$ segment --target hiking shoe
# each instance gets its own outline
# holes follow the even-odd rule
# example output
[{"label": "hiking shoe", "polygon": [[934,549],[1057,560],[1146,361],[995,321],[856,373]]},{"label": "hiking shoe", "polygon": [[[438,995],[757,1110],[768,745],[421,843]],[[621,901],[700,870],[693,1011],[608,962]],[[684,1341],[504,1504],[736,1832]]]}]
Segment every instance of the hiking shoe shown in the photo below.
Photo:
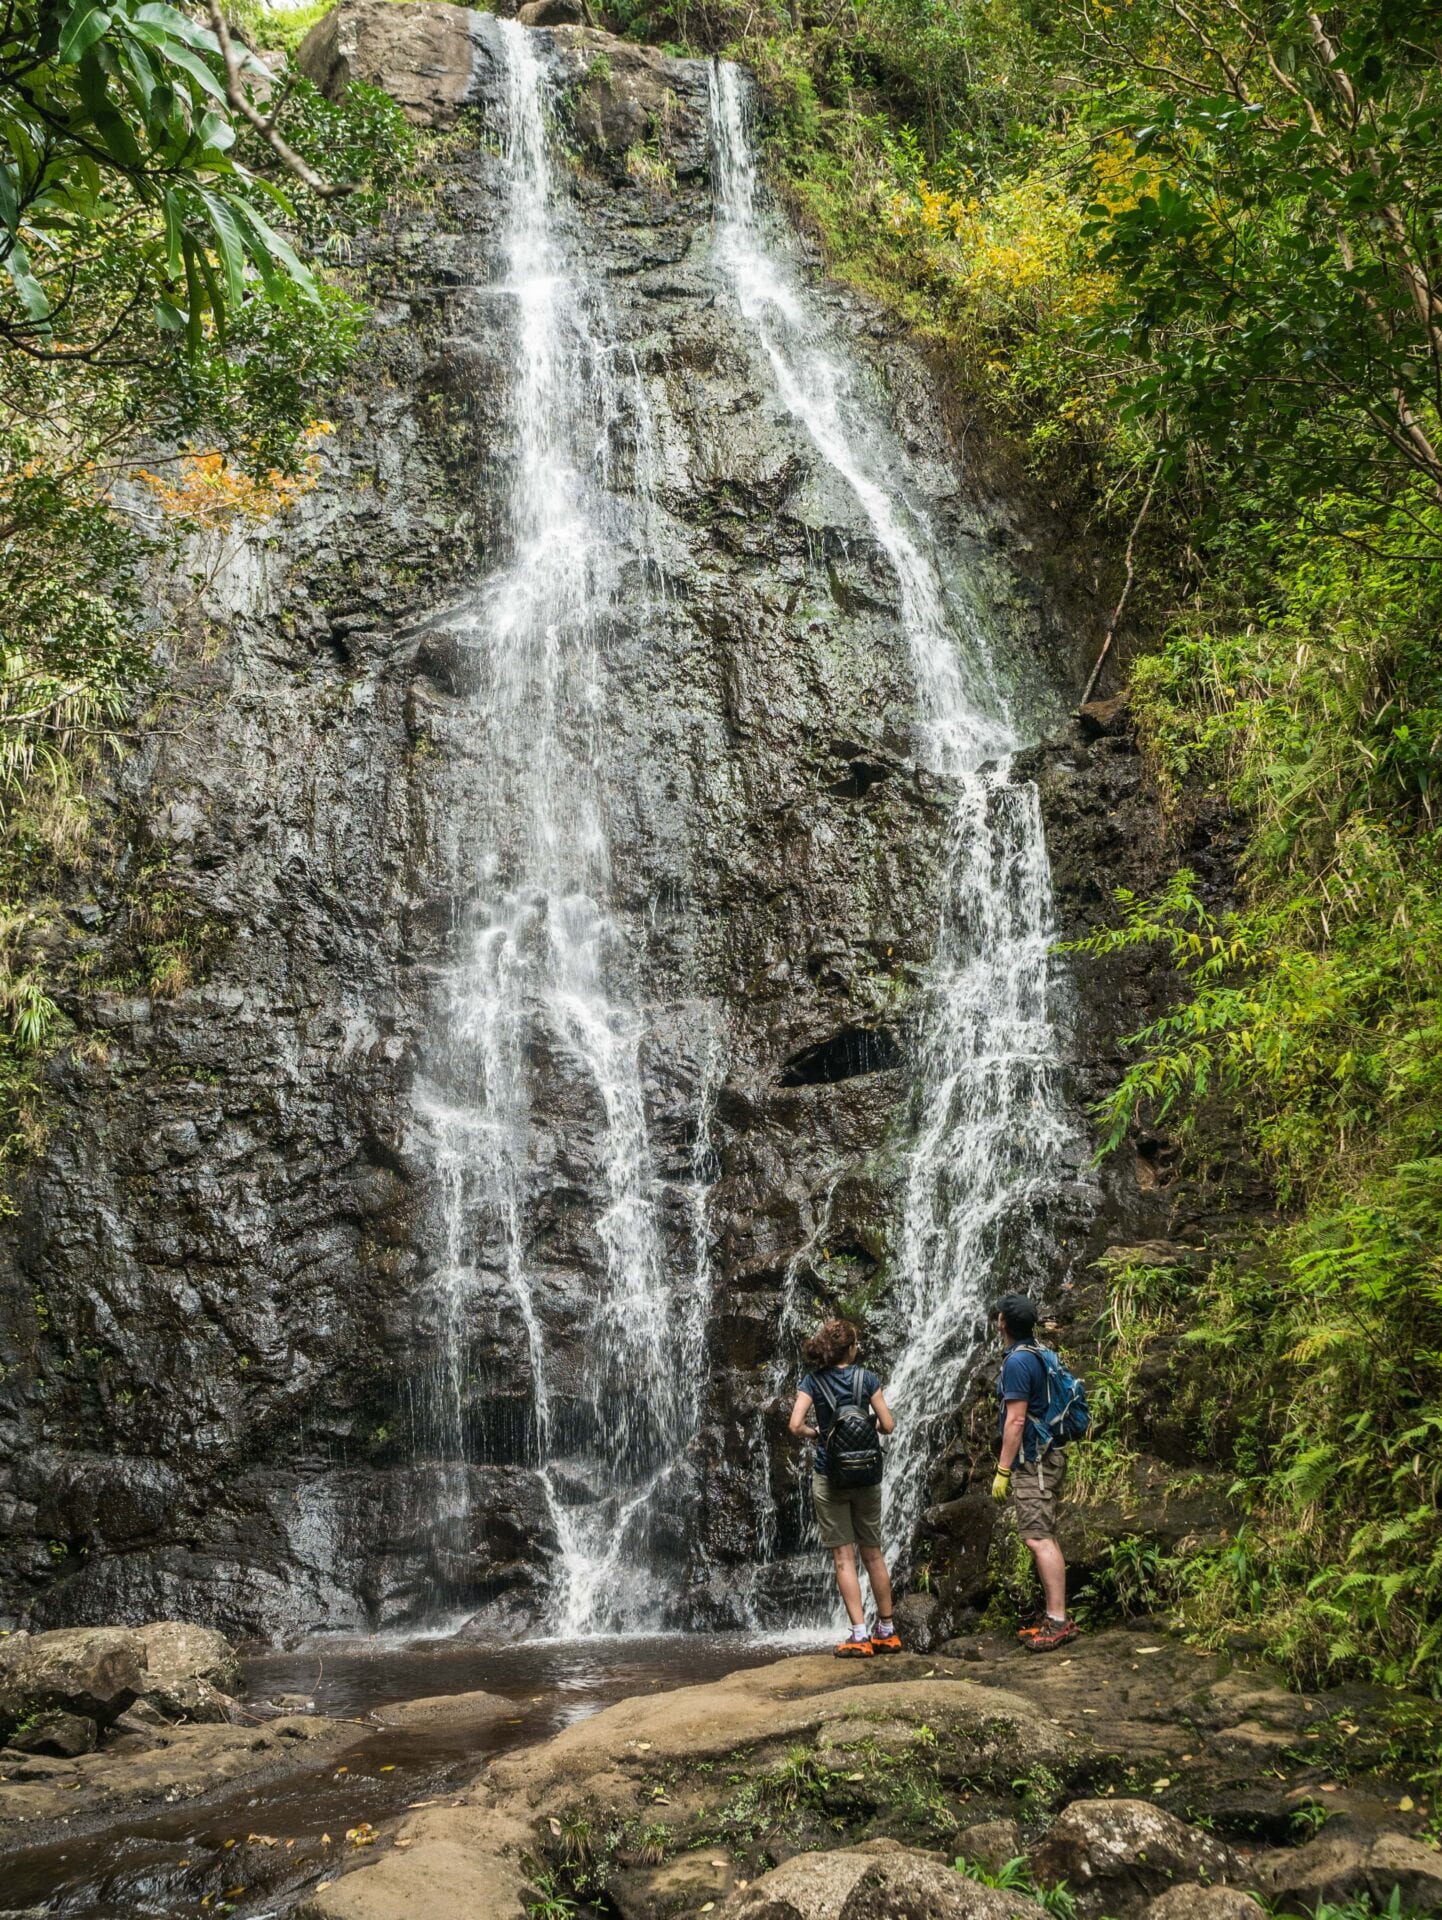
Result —
[{"label": "hiking shoe", "polygon": [[902,1644],[898,1634],[893,1630],[890,1635],[882,1637],[873,1627],[871,1638],[871,1645],[876,1653],[890,1653],[902,1651]]},{"label": "hiking shoe", "polygon": [[871,1639],[857,1640],[849,1637],[836,1645],[834,1649],[835,1656],[842,1659],[874,1657],[874,1647]]},{"label": "hiking shoe", "polygon": [[1080,1630],[1072,1618],[1068,1617],[1064,1622],[1049,1621],[1022,1643],[1027,1651],[1034,1653],[1051,1651],[1077,1638]]},{"label": "hiking shoe", "polygon": [[1017,1638],[1025,1642],[1033,1638],[1048,1625],[1048,1616],[1044,1606],[1034,1613],[1030,1620],[1016,1630]]}]

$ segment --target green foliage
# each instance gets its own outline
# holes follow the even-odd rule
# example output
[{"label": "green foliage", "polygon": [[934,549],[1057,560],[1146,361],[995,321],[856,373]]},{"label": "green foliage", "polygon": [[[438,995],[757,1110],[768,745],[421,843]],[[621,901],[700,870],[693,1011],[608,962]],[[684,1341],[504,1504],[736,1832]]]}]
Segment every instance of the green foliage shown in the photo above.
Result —
[{"label": "green foliage", "polygon": [[953,1871],[981,1885],[1004,1891],[1014,1891],[1037,1903],[1055,1920],[1076,1920],[1079,1905],[1064,1882],[1051,1886],[1041,1886],[1032,1879],[1024,1855],[1006,1861],[995,1873],[981,1865],[958,1856],[953,1862]]},{"label": "green foliage", "polygon": [[1288,504],[1344,489],[1354,502],[1386,503],[1415,476],[1436,500],[1442,488],[1438,406],[1442,368],[1442,294],[1433,235],[1442,212],[1442,109],[1435,96],[1436,49],[1405,31],[1393,0],[1370,0],[1325,12],[1288,0],[1250,11],[1216,0],[1185,10],[1171,0],[1138,0],[1127,8],[1099,10],[1091,29],[1096,53],[1118,78],[1102,123],[1126,137],[1140,163],[1134,200],[1093,203],[1087,234],[1103,267],[1116,273],[1116,292],[1097,322],[1101,338],[1143,363],[1124,388],[1125,406],[1146,420],[1178,471],[1204,449],[1228,474],[1282,487]]},{"label": "green foliage", "polygon": [[[112,346],[111,306],[128,315],[144,302],[160,331],[183,334],[192,353],[204,345],[206,320],[219,327],[246,302],[248,278],[270,295],[287,284],[313,300],[316,290],[309,270],[260,207],[263,196],[236,163],[236,131],[216,35],[162,0],[23,0],[7,9],[0,40],[0,257],[9,278],[9,298],[0,302],[0,340],[25,351],[105,354]],[[285,195],[269,187],[270,214],[290,212]]]}]

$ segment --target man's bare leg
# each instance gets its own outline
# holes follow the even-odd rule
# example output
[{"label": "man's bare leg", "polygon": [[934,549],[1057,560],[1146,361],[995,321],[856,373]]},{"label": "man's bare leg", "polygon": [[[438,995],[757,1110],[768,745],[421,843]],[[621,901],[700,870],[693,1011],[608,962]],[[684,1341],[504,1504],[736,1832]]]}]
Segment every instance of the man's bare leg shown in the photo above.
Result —
[{"label": "man's bare leg", "polygon": [[1026,1544],[1034,1559],[1044,1592],[1047,1614],[1054,1619],[1061,1620],[1067,1617],[1066,1594],[1066,1563],[1058,1543],[1053,1539],[1027,1539]]}]

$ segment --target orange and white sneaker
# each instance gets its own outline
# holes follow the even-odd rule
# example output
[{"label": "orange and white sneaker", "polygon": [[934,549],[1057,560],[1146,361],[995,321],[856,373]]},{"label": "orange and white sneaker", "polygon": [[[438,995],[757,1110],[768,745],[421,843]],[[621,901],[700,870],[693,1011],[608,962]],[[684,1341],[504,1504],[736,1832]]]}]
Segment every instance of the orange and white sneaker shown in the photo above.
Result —
[{"label": "orange and white sneaker", "polygon": [[901,1652],[902,1644],[893,1624],[889,1626],[885,1635],[880,1630],[881,1622],[875,1622],[871,1629],[871,1642],[874,1650],[878,1653],[886,1653]]},{"label": "orange and white sneaker", "polygon": [[859,1639],[849,1636],[834,1647],[835,1656],[842,1659],[874,1657],[875,1651],[871,1637]]}]

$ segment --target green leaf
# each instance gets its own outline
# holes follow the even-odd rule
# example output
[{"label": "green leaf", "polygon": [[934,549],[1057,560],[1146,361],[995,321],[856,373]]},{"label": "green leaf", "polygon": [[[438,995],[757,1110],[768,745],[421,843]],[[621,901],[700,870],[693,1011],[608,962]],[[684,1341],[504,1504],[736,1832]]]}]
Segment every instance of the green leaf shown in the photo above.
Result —
[{"label": "green leaf", "polygon": [[43,287],[31,271],[28,252],[23,243],[17,239],[12,242],[5,259],[5,267],[30,320],[40,326],[46,338],[49,334],[50,303]]},{"label": "green leaf", "polygon": [[180,68],[191,76],[208,94],[224,105],[228,105],[225,89],[216,76],[198,55],[185,47],[171,43],[165,50],[165,57],[169,63]]},{"label": "green leaf", "polygon": [[225,275],[227,301],[233,309],[239,306],[244,296],[244,262],[246,250],[245,240],[229,205],[214,193],[202,192],[201,198],[217,243]]},{"label": "green leaf", "polygon": [[231,203],[235,215],[250,232],[253,240],[252,256],[268,288],[272,287],[275,275],[274,262],[278,260],[289,277],[306,298],[318,302],[319,296],[312,275],[288,243],[278,234],[246,203],[236,200]]},{"label": "green leaf", "polygon": [[112,23],[112,15],[92,0],[76,0],[62,31],[56,58],[60,65],[77,64],[84,55],[105,33]]},{"label": "green leaf", "polygon": [[213,54],[219,54],[218,40],[211,30],[201,26],[173,7],[151,0],[148,4],[141,6],[133,17],[137,23],[161,29],[166,33],[201,51]]},{"label": "green leaf", "polygon": [[174,189],[166,189],[163,202],[166,255],[167,264],[172,275],[179,274],[182,266],[182,242],[184,230],[184,216],[180,197]]}]

